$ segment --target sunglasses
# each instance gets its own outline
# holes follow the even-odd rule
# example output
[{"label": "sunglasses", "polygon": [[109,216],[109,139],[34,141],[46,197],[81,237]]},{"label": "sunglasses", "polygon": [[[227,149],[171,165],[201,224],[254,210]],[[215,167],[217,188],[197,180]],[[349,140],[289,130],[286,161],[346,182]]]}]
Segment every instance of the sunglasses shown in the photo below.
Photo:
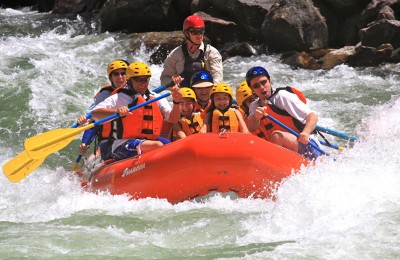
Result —
[{"label": "sunglasses", "polygon": [[149,82],[149,79],[151,78],[147,77],[133,77],[133,80],[136,82],[140,82],[144,83],[145,82]]},{"label": "sunglasses", "polygon": [[200,35],[205,33],[205,29],[190,29],[189,32],[190,34],[195,35]]},{"label": "sunglasses", "polygon": [[113,73],[112,71],[112,76],[116,76],[117,77],[121,75],[121,76],[125,76],[126,74],[126,72],[118,72],[114,71]]},{"label": "sunglasses", "polygon": [[268,80],[263,80],[259,83],[257,83],[252,86],[253,89],[258,89],[260,87],[262,86],[260,85],[265,86],[267,84]]}]

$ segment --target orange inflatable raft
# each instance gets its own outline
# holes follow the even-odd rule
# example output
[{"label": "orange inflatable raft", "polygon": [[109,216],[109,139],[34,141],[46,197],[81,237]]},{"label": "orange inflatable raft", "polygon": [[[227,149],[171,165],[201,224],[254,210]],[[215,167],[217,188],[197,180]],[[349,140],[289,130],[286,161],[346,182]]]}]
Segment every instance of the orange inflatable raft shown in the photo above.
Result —
[{"label": "orange inflatable raft", "polygon": [[92,192],[107,191],[114,195],[129,194],[133,199],[137,199],[150,197],[167,199],[170,203],[176,203],[206,195],[212,192],[234,192],[240,197],[269,198],[272,191],[281,180],[299,170],[302,165],[307,165],[308,161],[298,154],[249,134],[228,134],[224,135],[208,133],[193,135],[136,157],[107,164],[97,168],[90,176],[87,187]]}]

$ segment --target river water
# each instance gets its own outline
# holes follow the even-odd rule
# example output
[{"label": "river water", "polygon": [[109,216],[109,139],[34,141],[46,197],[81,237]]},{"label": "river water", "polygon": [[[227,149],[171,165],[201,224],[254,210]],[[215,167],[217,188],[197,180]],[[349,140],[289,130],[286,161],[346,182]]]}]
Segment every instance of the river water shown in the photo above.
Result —
[{"label": "river water", "polygon": [[[319,125],[360,137],[362,141],[352,144],[336,137],[327,136],[329,141],[347,148],[340,155],[326,147],[337,159],[320,160],[316,165],[284,180],[276,194],[276,200],[244,199],[231,200],[217,195],[201,203],[187,202],[172,205],[162,199],[147,199],[129,202],[128,197],[88,193],[81,188],[78,179],[70,170],[77,155],[78,140],[72,142],[67,148],[49,156],[41,166],[18,184],[12,183],[0,173],[0,258],[99,259],[326,259],[400,259],[400,68],[399,64],[389,64],[374,68],[353,68],[343,65],[328,71],[294,70],[280,63],[278,55],[262,56],[248,58],[235,57],[224,61],[224,80],[235,88],[242,80],[248,68],[255,65],[265,66],[270,72],[275,87],[292,85],[302,90],[309,100],[309,104],[319,115]],[[73,126],[78,115],[83,114],[98,89],[107,83],[106,68],[109,61],[120,58],[130,61],[148,61],[151,54],[143,48],[133,53],[125,51],[132,36],[122,34],[104,33],[85,35],[81,33],[82,23],[26,10],[0,9],[0,98],[0,161],[2,165],[22,151],[24,139],[50,130]],[[158,87],[161,65],[151,65],[152,73],[151,86]]]}]

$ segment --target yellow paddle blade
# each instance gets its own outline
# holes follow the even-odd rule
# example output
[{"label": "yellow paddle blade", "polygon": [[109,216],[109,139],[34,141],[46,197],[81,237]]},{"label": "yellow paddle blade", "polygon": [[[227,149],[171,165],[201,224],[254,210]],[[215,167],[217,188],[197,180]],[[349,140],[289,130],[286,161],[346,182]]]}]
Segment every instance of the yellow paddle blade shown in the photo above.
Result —
[{"label": "yellow paddle blade", "polygon": [[20,181],[26,177],[27,175],[33,171],[43,163],[46,157],[45,157],[38,159],[34,159],[30,158],[27,152],[23,151],[15,157],[7,162],[2,167],[3,172],[8,179],[13,182],[16,183]]},{"label": "yellow paddle blade", "polygon": [[87,129],[94,127],[94,124],[90,124],[80,128],[69,128],[57,129],[49,131],[27,139],[24,144],[24,146],[29,156],[33,159],[37,159],[45,157],[51,154],[64,148],[71,142],[82,132]]}]

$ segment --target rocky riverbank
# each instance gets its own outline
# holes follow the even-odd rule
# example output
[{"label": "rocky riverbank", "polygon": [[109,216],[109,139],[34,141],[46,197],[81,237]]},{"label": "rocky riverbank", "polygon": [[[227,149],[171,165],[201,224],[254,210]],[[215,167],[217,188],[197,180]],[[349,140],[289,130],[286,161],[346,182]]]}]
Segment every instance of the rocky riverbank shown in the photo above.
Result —
[{"label": "rocky riverbank", "polygon": [[34,5],[40,12],[50,12],[75,17],[80,16],[96,23],[96,30],[103,32],[143,33],[143,42],[132,42],[130,45],[133,51],[142,43],[149,48],[158,47],[149,62],[162,63],[168,52],[183,42],[182,23],[186,16],[195,13],[203,17],[206,24],[206,37],[222,54],[225,59],[231,56],[247,56],[272,52],[281,53],[283,62],[292,66],[309,69],[329,69],[344,62],[350,66],[374,66],[389,62],[396,63],[400,62],[400,0],[266,0],[262,1],[258,0],[146,0],[32,0],[28,1],[18,0],[16,1],[1,1],[3,8],[8,6],[13,7],[25,5]]}]

